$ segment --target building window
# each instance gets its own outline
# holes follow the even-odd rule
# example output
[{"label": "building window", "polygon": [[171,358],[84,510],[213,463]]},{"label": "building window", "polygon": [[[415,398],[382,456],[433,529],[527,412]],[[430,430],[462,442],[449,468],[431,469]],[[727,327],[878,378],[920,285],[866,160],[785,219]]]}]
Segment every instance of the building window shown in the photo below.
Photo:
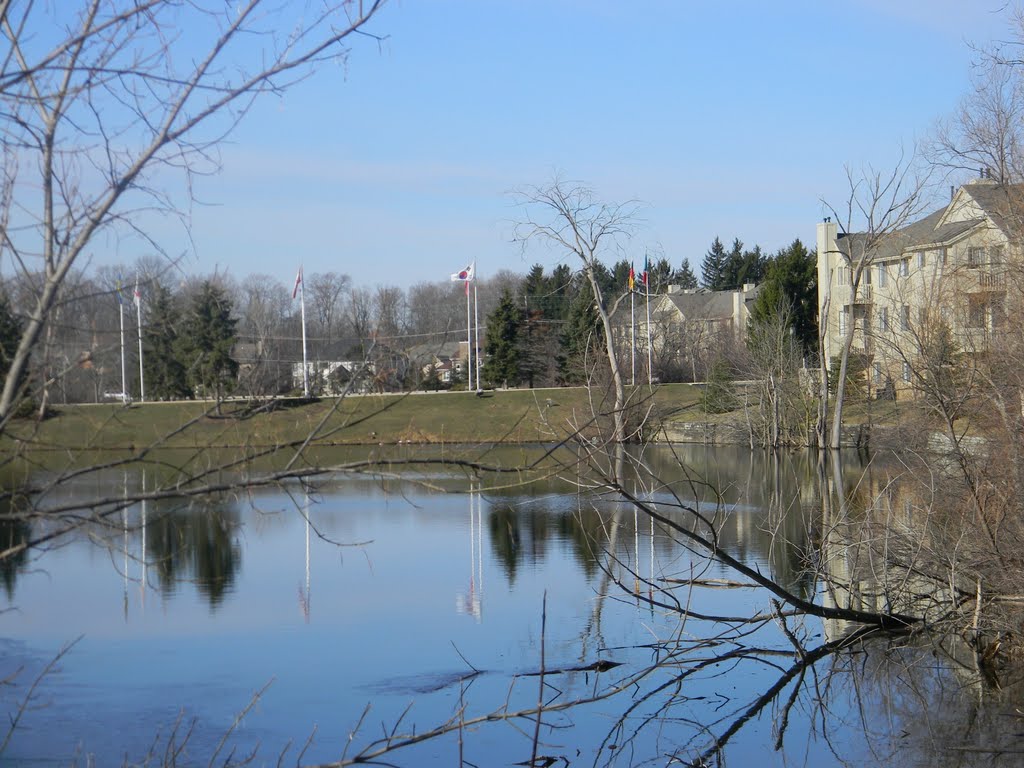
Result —
[{"label": "building window", "polygon": [[909,259],[902,259],[899,263],[899,276],[904,277],[909,274]]},{"label": "building window", "polygon": [[886,287],[887,283],[888,274],[887,265],[883,264],[878,264],[878,270],[877,283],[880,288]]},{"label": "building window", "polygon": [[968,250],[968,268],[979,268],[985,261],[985,247],[970,247]]},{"label": "building window", "polygon": [[941,260],[942,265],[946,265],[948,261],[949,253],[949,249],[945,247],[941,249],[940,248]]},{"label": "building window", "polygon": [[910,330],[910,307],[907,305],[903,305],[901,313],[901,328],[904,332]]},{"label": "building window", "polygon": [[916,253],[915,259],[916,267],[920,269],[926,265],[926,255],[924,251],[920,251]]},{"label": "building window", "polygon": [[1002,298],[994,298],[989,305],[989,309],[991,318],[991,324],[993,328],[999,328],[1004,326],[1006,317],[1005,308]]},{"label": "building window", "polygon": [[919,328],[924,328],[926,324],[927,316],[925,307],[919,307],[917,314],[917,320]]},{"label": "building window", "polygon": [[845,337],[847,330],[847,308],[840,309],[839,318],[839,335]]},{"label": "building window", "polygon": [[882,371],[881,365],[878,361],[873,364],[873,379],[876,383],[881,381]]},{"label": "building window", "polygon": [[883,307],[879,311],[879,331],[885,332],[889,330],[889,325],[888,308]]},{"label": "building window", "polygon": [[903,381],[908,384],[911,380],[911,367],[909,362],[904,362],[902,368]]},{"label": "building window", "polygon": [[849,284],[849,271],[844,267],[839,267],[837,270],[837,275],[838,285],[844,286]]},{"label": "building window", "polygon": [[989,264],[994,265],[1000,265],[1003,260],[1003,246],[994,246],[989,249]]},{"label": "building window", "polygon": [[983,298],[975,296],[970,296],[968,302],[968,327],[973,328],[986,328],[986,303]]}]

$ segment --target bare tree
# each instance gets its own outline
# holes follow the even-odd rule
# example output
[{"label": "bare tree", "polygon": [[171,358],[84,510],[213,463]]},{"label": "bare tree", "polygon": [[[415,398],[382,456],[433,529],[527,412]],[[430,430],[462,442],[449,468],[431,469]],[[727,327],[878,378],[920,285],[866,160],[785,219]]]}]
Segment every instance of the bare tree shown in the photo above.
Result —
[{"label": "bare tree", "polygon": [[602,256],[633,234],[636,228],[639,203],[633,200],[618,204],[600,202],[592,189],[577,183],[556,178],[545,187],[527,187],[516,194],[525,218],[516,226],[516,238],[523,242],[538,241],[578,258],[583,272],[592,290],[596,309],[602,328],[614,394],[612,441],[620,444],[627,439],[625,413],[626,399],[624,385],[616,353],[614,334],[609,311],[598,280],[597,270]]},{"label": "bare tree", "polygon": [[[951,173],[983,174],[1002,184],[1017,183],[1024,179],[1024,100],[1024,87],[1019,58],[1010,46],[980,51],[971,80],[971,90],[965,95],[952,115],[937,121],[932,137],[925,147],[926,158],[934,165]],[[1019,30],[1024,27],[1024,19],[1018,14],[1016,21]]]},{"label": "bare tree", "polygon": [[350,288],[351,280],[348,275],[331,271],[324,273],[314,273],[309,277],[308,284],[310,301],[319,335],[330,345],[334,340],[340,329],[340,316],[343,310],[342,300]]},{"label": "bare tree", "polygon": [[[828,327],[827,314],[838,311],[846,319],[838,324],[843,327],[837,372],[831,372],[837,381],[829,448],[838,449],[841,442],[843,411],[850,356],[857,330],[864,334],[866,318],[858,326],[858,311],[862,298],[862,283],[870,281],[871,269],[878,258],[902,246],[901,230],[923,209],[925,178],[916,172],[912,158],[902,157],[890,172],[879,172],[869,167],[858,177],[848,168],[849,195],[841,213],[825,201],[825,206],[835,216],[839,234],[835,242],[824,242],[826,253],[822,254],[830,270],[842,270],[838,282],[842,295],[832,296],[832,274],[819,277],[826,287],[821,298],[821,327]],[[829,363],[826,350],[822,349],[823,368]],[[822,387],[821,398],[828,398],[828,387]]]},{"label": "bare tree", "polygon": [[378,285],[374,294],[375,329],[378,335],[390,339],[393,344],[397,337],[405,333],[407,326],[407,310],[404,290],[396,286]]},{"label": "bare tree", "polygon": [[368,345],[373,328],[374,308],[374,297],[369,288],[356,287],[351,290],[347,308],[347,322],[351,333],[354,337],[357,344],[364,347]]},{"label": "bare tree", "polygon": [[[23,273],[37,272],[43,276],[25,318],[24,330],[0,395],[0,421],[7,419],[14,407],[19,383],[56,304],[66,277],[98,234],[140,237],[162,254],[162,247],[144,230],[147,210],[186,216],[177,193],[165,184],[169,174],[178,173],[189,191],[196,177],[217,170],[217,145],[242,120],[257,97],[281,91],[311,73],[318,64],[347,57],[346,40],[364,29],[385,0],[327,2],[310,15],[302,8],[256,0],[215,9],[163,0],[82,0],[73,7],[42,3],[0,4],[0,31],[7,44],[0,81],[3,122],[4,169],[0,198],[5,226],[1,252]],[[30,31],[42,28],[66,30],[51,48],[43,48]],[[17,210],[17,227],[6,226]]]}]

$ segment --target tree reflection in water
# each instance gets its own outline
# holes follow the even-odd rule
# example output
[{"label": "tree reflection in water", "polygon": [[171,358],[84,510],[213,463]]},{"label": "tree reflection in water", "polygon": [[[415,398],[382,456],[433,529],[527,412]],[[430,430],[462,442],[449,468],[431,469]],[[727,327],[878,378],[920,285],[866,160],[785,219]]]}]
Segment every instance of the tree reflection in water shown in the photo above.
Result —
[{"label": "tree reflection in water", "polygon": [[199,591],[208,599],[211,608],[216,608],[231,590],[241,566],[241,551],[237,539],[241,523],[238,509],[227,498],[205,497],[183,505],[170,500],[155,508],[155,520],[147,525],[147,562],[153,566],[162,592],[166,595],[173,594],[181,583],[194,583]]},{"label": "tree reflection in water", "polygon": [[[11,554],[0,558],[0,575],[9,601],[13,601],[16,580],[19,572],[24,568],[28,560],[28,550],[21,547],[31,538],[31,526],[28,521],[6,514],[0,514],[0,552],[11,552]],[[9,508],[12,502],[8,501],[1,502]]]},{"label": "tree reflection in water", "polygon": [[[416,690],[428,711],[403,734],[401,721],[384,738],[357,732],[346,760],[419,765],[424,743],[459,741],[459,749],[490,743],[482,731],[512,720],[516,733],[532,731],[539,717],[544,754],[563,764],[632,765],[663,764],[720,765],[758,760],[778,764],[875,764],[968,765],[1021,749],[1016,732],[1021,694],[1010,664],[994,675],[937,609],[939,587],[900,561],[906,539],[937,539],[945,522],[936,515],[920,519],[903,510],[933,508],[936,490],[877,457],[870,464],[818,464],[810,453],[790,457],[726,448],[674,448],[631,453],[620,485],[510,487],[481,495],[489,552],[510,586],[554,557],[570,558],[583,573],[593,601],[559,646],[579,659],[545,670],[542,705],[537,704],[539,656],[526,658],[494,700],[493,671],[464,670]],[[151,576],[165,594],[192,583],[214,609],[234,590],[242,564],[238,535],[246,507],[231,497],[209,497],[189,503],[171,499],[149,502],[146,526],[132,516],[135,544],[145,531],[145,557]],[[635,633],[612,628],[612,602],[628,602]],[[1,543],[27,537],[30,532],[9,525],[0,529]],[[3,574],[9,593],[21,561],[10,560]],[[454,693],[450,685],[459,685],[457,715],[445,720]],[[882,535],[895,521],[902,527],[902,541]],[[702,537],[719,552],[714,558],[694,536]],[[755,576],[770,579],[777,591],[755,582]],[[471,526],[471,555],[477,556],[475,532]],[[622,666],[593,666],[607,660],[622,661]],[[361,505],[353,516],[377,514]],[[751,570],[732,569],[729,557]],[[911,618],[886,622],[901,611]]]}]

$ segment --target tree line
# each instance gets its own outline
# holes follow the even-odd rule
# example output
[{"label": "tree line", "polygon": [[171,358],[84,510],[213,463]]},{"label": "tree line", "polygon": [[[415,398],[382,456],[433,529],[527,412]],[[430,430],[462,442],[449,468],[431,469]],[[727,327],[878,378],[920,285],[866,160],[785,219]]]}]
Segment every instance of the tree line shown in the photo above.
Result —
[{"label": "tree line", "polygon": [[[32,403],[99,402],[121,392],[121,322],[125,322],[125,364],[127,392],[137,398],[144,384],[146,399],[219,398],[227,394],[261,396],[285,393],[293,389],[293,366],[302,360],[300,306],[288,284],[261,273],[237,279],[226,273],[187,277],[157,258],[145,258],[133,265],[108,266],[69,275],[25,380],[33,393]],[[379,388],[387,389],[464,385],[464,375],[444,384],[435,378],[430,363],[466,337],[464,285],[447,281],[422,282],[405,289],[394,285],[354,286],[349,275],[331,271],[306,275],[303,282],[306,313],[309,361],[370,360],[380,372]],[[584,383],[597,327],[593,294],[582,273],[563,263],[549,269],[536,263],[525,276],[503,271],[476,283],[481,317],[485,319],[483,376],[489,386],[558,386]],[[620,298],[628,294],[631,277],[638,297],[665,293],[670,285],[693,291],[699,284],[687,259],[676,266],[663,257],[638,263],[623,259],[595,271],[604,296]],[[33,296],[34,276],[6,280],[0,293],[0,373],[4,373],[17,344]],[[813,309],[809,282],[789,277],[780,292]],[[755,248],[758,279],[768,274],[783,252],[768,258]],[[670,381],[670,361],[664,361],[658,376]],[[141,381],[137,342],[142,337]],[[142,310],[135,309],[136,290]],[[813,317],[800,320],[809,328]],[[716,237],[711,253],[721,244]]]}]

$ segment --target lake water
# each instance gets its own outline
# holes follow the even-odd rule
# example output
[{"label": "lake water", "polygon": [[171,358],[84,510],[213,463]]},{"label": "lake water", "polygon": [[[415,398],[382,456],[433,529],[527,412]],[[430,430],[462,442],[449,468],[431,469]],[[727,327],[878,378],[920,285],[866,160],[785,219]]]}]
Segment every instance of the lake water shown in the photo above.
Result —
[{"label": "lake water", "polygon": [[[972,763],[975,746],[1005,731],[1007,700],[986,697],[925,640],[877,640],[793,672],[798,656],[790,637],[811,650],[845,631],[812,619],[771,620],[746,628],[698,619],[700,614],[743,617],[772,608],[764,591],[736,588],[674,590],[678,611],[661,589],[677,578],[736,579],[735,575],[696,556],[664,527],[616,500],[588,494],[563,478],[499,489],[495,477],[473,482],[462,473],[434,470],[404,479],[336,475],[305,488],[297,483],[198,500],[137,503],[109,518],[107,526],[90,525],[3,570],[5,610],[0,615],[0,707],[17,725],[0,757],[2,765],[221,764],[253,755],[254,765],[323,764],[448,724],[451,732],[390,753],[388,765],[527,765],[534,750],[554,765],[665,765],[668,761],[774,765],[903,764]],[[821,534],[819,497],[811,457],[799,453],[779,461],[747,450],[681,449],[689,480],[668,448],[648,449],[634,484],[638,496],[664,502],[669,499],[651,477],[670,481],[682,498],[704,497],[702,509],[720,514],[720,541],[728,551],[806,597],[816,597],[820,585],[806,571],[807,544]],[[141,468],[62,485],[46,502],[53,505],[89,495],[133,494],[154,480]],[[509,716],[535,707],[540,696],[547,707],[538,733],[535,718]],[[621,665],[605,671],[583,670],[601,659]]]}]

